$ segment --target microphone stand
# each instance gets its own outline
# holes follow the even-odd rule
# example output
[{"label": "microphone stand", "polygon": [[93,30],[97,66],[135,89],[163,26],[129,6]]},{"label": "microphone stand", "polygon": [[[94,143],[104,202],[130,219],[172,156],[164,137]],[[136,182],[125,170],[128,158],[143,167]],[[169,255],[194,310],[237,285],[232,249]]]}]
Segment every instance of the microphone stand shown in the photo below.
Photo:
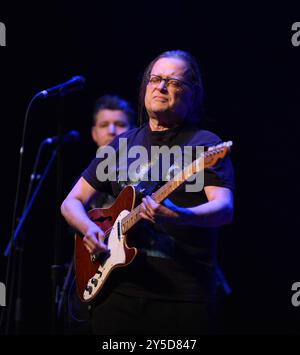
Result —
[{"label": "microphone stand", "polygon": [[[22,298],[22,291],[23,263],[24,245],[24,241],[25,235],[23,230],[19,238],[19,240],[16,244],[15,248],[16,258],[15,258],[18,263],[18,269],[17,273],[18,277],[17,288],[17,293],[15,307],[15,330],[16,334],[20,334],[22,325],[22,309],[23,305]],[[40,179],[41,176],[37,173],[37,170],[39,163],[42,151],[46,145],[51,143],[49,139],[45,139],[40,143],[37,154],[35,160],[33,170],[30,176],[29,184],[26,195],[23,209],[22,214],[24,214],[26,207],[27,207],[32,190],[34,182]],[[15,268],[12,269],[15,270]]]},{"label": "microphone stand", "polygon": [[8,244],[5,250],[4,255],[4,256],[8,257],[11,251],[12,245],[13,244],[15,244],[22,228],[25,221],[38,194],[45,179],[49,172],[50,168],[52,165],[57,154],[57,150],[56,148],[53,152],[51,157],[45,169],[35,190],[34,191],[30,200],[24,211],[14,232],[13,238]]},{"label": "microphone stand", "polygon": [[[18,283],[18,287],[16,303],[15,308],[15,314],[16,330],[18,333],[20,329],[22,310],[21,290],[22,284],[22,272],[23,250],[23,234],[20,233],[27,217],[37,197],[45,179],[46,178],[55,159],[57,155],[57,148],[52,153],[52,154],[48,163],[43,173],[42,174],[38,184],[35,189],[28,203],[24,207],[23,213],[18,222],[18,224],[13,234],[13,238],[9,242],[5,250],[4,254],[7,258],[14,251],[19,252]],[[10,314],[11,308],[11,303],[9,306],[6,323],[6,332],[8,335],[9,329]],[[31,177],[30,184],[28,190],[27,195],[29,199],[30,192],[32,185],[33,180]],[[11,293],[10,297],[13,298],[13,292],[14,282],[11,281]],[[13,269],[12,273],[12,277],[15,278],[15,274]]]}]

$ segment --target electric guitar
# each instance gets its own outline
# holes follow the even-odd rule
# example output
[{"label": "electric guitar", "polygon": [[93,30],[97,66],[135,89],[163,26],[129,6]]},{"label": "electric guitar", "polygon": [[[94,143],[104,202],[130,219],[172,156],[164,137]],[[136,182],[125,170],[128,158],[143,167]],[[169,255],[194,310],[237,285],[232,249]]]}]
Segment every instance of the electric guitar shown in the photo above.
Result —
[{"label": "electric guitar", "polygon": [[[121,267],[125,267],[133,261],[138,252],[137,248],[133,247],[128,247],[126,237],[129,230],[140,220],[141,204],[135,207],[136,193],[134,186],[128,185],[120,193],[114,203],[110,208],[96,208],[89,211],[87,216],[104,231],[105,237],[104,241],[107,245],[109,251],[102,253],[98,256],[92,255],[87,251],[83,243],[82,236],[78,234],[75,235],[75,268],[77,288],[79,296],[83,302],[90,302],[95,298],[103,287],[111,272],[115,269]],[[159,204],[165,199],[191,176],[207,168],[214,166],[218,160],[223,158],[229,153],[232,142],[229,141],[210,148],[177,174],[151,195],[151,198]]]}]

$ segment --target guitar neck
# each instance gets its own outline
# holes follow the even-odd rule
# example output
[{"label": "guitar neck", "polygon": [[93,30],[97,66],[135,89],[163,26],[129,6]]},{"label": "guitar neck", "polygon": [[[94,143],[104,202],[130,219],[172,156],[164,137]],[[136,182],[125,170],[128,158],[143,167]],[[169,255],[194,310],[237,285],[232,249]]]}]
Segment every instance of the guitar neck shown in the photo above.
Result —
[{"label": "guitar neck", "polygon": [[[170,180],[150,196],[155,202],[160,203],[165,199],[175,190],[193,175],[205,169],[205,168],[213,166],[220,158],[224,158],[229,152],[229,148],[233,143],[230,141],[214,147],[210,147],[209,150],[201,154],[199,158],[196,159],[190,164],[177,174]],[[126,234],[130,228],[131,228],[143,217],[140,217],[141,207],[141,203],[129,213],[122,221],[122,233]]]}]

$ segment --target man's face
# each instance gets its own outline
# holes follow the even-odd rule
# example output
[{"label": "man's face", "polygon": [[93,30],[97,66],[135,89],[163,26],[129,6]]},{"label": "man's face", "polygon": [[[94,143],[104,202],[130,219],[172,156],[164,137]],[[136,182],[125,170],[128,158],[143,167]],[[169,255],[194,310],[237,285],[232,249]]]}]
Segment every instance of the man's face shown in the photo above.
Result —
[{"label": "man's face", "polygon": [[92,137],[95,142],[98,146],[98,147],[109,144],[116,136],[128,130],[129,128],[129,124],[127,116],[123,111],[119,110],[114,110],[104,109],[98,111],[95,118],[96,122],[92,129]]},{"label": "man's face", "polygon": [[174,85],[176,82],[169,81],[168,85],[165,81],[151,83],[151,79],[146,88],[145,103],[146,109],[150,117],[165,120],[169,120],[173,118],[177,118],[184,119],[192,106],[193,95],[193,91],[188,84],[187,79],[188,66],[183,60],[176,58],[160,58],[154,65],[150,74],[150,78],[154,76],[158,76],[164,79],[171,78],[177,79],[186,83],[179,85]]}]

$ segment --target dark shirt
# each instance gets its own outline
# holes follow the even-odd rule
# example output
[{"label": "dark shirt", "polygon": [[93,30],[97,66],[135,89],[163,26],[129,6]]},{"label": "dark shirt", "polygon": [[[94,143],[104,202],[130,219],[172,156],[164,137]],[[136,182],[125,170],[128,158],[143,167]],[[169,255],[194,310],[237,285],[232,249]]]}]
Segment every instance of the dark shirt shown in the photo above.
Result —
[{"label": "dark shirt", "polygon": [[[114,270],[111,276],[113,291],[129,295],[153,298],[192,301],[207,301],[211,300],[215,282],[214,274],[217,228],[202,228],[190,225],[175,225],[171,223],[153,224],[143,219],[128,232],[128,244],[138,248],[140,252],[132,264],[124,268]],[[209,147],[220,143],[221,139],[211,132],[187,125],[183,125],[164,131],[152,131],[148,123],[140,127],[126,132],[115,138],[110,145],[117,150],[120,138],[127,138],[127,150],[136,145],[140,145],[146,148],[149,158],[151,146],[199,146]],[[81,176],[97,190],[117,196],[128,183],[139,189],[148,185],[139,180],[144,172],[140,170],[140,175],[130,181],[99,181],[97,177],[97,166],[104,159],[95,158]],[[214,167],[204,170],[204,186],[219,186],[234,189],[233,169],[230,158],[226,157],[218,162]],[[185,188],[188,182],[182,185],[168,197],[172,202],[181,207],[191,207],[208,202],[203,188],[197,192],[187,192]],[[171,169],[166,172],[171,179],[175,161],[171,159],[170,164]],[[123,168],[122,164],[114,166],[118,177]],[[162,179],[165,174],[160,175],[158,183],[163,184]],[[130,163],[136,159],[127,159],[127,169]],[[144,165],[146,172],[149,162],[145,160]]]}]

